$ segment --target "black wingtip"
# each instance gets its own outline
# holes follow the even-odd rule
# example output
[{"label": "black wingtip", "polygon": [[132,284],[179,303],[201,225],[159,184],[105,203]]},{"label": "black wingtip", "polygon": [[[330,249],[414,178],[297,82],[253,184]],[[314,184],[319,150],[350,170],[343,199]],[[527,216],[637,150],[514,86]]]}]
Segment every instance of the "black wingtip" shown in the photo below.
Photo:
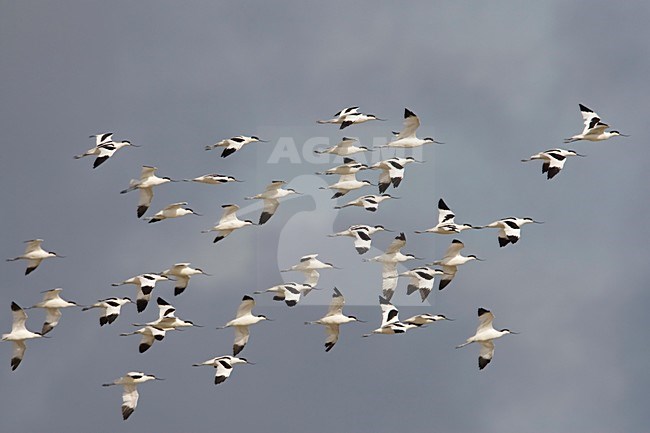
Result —
[{"label": "black wingtip", "polygon": [[405,108],[404,115],[404,119],[406,119],[410,117],[417,117],[415,113],[414,113],[410,110],[407,108]]},{"label": "black wingtip", "polygon": [[177,296],[183,293],[185,289],[186,288],[176,287],[174,290],[174,296]]},{"label": "black wingtip", "polygon": [[222,158],[226,158],[237,150],[233,149],[225,148],[221,155]]},{"label": "black wingtip", "polygon": [[11,361],[11,370],[14,371],[15,371],[18,366],[20,365],[21,361],[21,359],[19,358],[12,358]]},{"label": "black wingtip", "polygon": [[498,237],[498,242],[500,247],[504,247],[510,243],[510,240],[507,238]]},{"label": "black wingtip", "polygon": [[287,306],[292,307],[296,306],[297,305],[297,301],[295,300],[286,300],[285,302]]},{"label": "black wingtip", "polygon": [[381,194],[383,194],[388,188],[390,184],[391,183],[379,183],[378,187],[380,195]]},{"label": "black wingtip", "polygon": [[148,208],[148,206],[139,205],[137,209],[137,217],[140,218],[145,214]]},{"label": "black wingtip", "polygon": [[259,224],[261,225],[265,223],[270,219],[273,214],[268,213],[266,212],[262,212],[261,216],[260,214]]},{"label": "black wingtip", "polygon": [[109,157],[105,156],[106,157],[100,157],[96,158],[93,164],[93,169],[97,168],[98,167],[106,161]]},{"label": "black wingtip", "polygon": [[489,313],[490,311],[482,307],[479,307],[478,310],[478,315],[479,317],[484,314]]},{"label": "black wingtip", "polygon": [[224,239],[224,236],[217,236],[213,241],[213,243],[216,243],[221,240]]},{"label": "black wingtip", "polygon": [[143,353],[147,351],[151,346],[143,343],[139,345],[139,353]]},{"label": "black wingtip", "polygon": [[328,352],[334,347],[335,343],[325,343],[325,351]]},{"label": "black wingtip", "polygon": [[480,357],[478,359],[479,370],[481,370],[483,369],[490,363],[491,359],[487,359]]},{"label": "black wingtip", "polygon": [[137,300],[136,303],[137,312],[140,313],[147,307],[149,301],[141,299],[139,300]]},{"label": "black wingtip", "polygon": [[214,383],[216,385],[217,385],[224,382],[227,379],[226,376],[215,376]]},{"label": "black wingtip", "polygon": [[126,406],[122,406],[122,412],[123,420],[127,420],[129,417],[134,411],[135,410],[131,408]]},{"label": "black wingtip", "polygon": [[451,280],[441,279],[439,283],[439,285],[438,289],[441,290],[442,290],[450,284]]},{"label": "black wingtip", "polygon": [[21,310],[21,308],[17,303],[12,301],[11,308],[12,311],[17,311]]},{"label": "black wingtip", "polygon": [[254,298],[253,298],[249,295],[244,295],[242,299],[242,301],[254,300]]},{"label": "black wingtip", "polygon": [[28,275],[36,269],[36,267],[27,267],[25,271],[25,275]]}]

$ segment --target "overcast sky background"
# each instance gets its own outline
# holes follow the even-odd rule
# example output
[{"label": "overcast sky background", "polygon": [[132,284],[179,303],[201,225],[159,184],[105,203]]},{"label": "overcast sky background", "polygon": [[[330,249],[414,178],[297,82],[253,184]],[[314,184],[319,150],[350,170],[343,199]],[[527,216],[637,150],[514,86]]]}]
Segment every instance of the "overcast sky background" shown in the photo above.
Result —
[{"label": "overcast sky background", "polygon": [[[113,287],[109,284],[188,260],[214,276],[193,278],[186,292],[174,298],[171,283],[159,284],[155,292],[176,306],[179,317],[207,326],[172,334],[142,355],[137,352],[139,336],[119,337],[135,323],[156,318],[155,303],[139,315],[130,304],[113,326],[98,327],[98,312],[68,309],[48,340],[29,341],[24,361],[14,373],[10,371],[11,343],[0,343],[0,416],[3,432],[134,432],[151,431],[386,432],[636,432],[648,429],[648,290],[647,279],[649,227],[648,132],[650,8],[647,2],[354,2],[246,2],[95,1],[1,2],[0,7],[0,164],[2,232],[1,258],[20,256],[26,239],[44,238],[43,247],[67,257],[47,261],[25,278],[25,262],[3,263],[0,296],[0,330],[11,330],[10,301],[26,307],[39,301],[43,290],[62,286],[64,297],[86,305],[109,296],[135,296],[134,286]],[[519,244],[499,249],[496,230],[463,232],[464,252],[487,259],[463,266],[450,286],[423,305],[405,296],[403,280],[395,297],[402,317],[425,312],[441,313],[456,319],[400,336],[360,337],[379,325],[380,265],[362,262],[349,239],[324,237],[356,223],[379,224],[407,234],[406,251],[427,259],[410,268],[441,257],[453,237],[413,234],[436,224],[436,201],[442,196],[461,221],[479,225],[507,216],[532,216],[546,224],[526,226]],[[378,144],[401,126],[405,106],[421,117],[420,137],[431,135],[447,144],[421,150],[426,163],[409,165],[404,182],[375,215],[357,208],[334,211],[330,192],[317,189],[336,180],[312,174],[338,162],[315,163],[308,157],[313,143],[335,143],[344,135],[359,137],[362,145]],[[306,299],[308,304],[289,309],[260,295],[256,312],[275,319],[255,326],[243,355],[257,365],[237,367],[227,383],[214,387],[212,368],[192,368],[190,364],[230,353],[234,332],[213,330],[233,318],[242,295],[302,276],[278,272],[311,252],[345,269],[322,272],[320,288]],[[224,203],[251,204],[242,199],[281,178],[306,195],[285,202],[266,226],[244,228],[217,244],[200,231],[215,225]],[[218,171],[246,181],[222,186],[178,183],[157,187],[149,214],[180,200],[204,215],[148,224],[136,218],[137,193],[119,195],[144,164],[159,166],[159,175],[180,179]],[[518,161],[545,149],[564,146],[561,140],[583,130],[578,102],[596,110],[612,127],[632,136],[598,143],[580,142],[569,145],[589,157],[571,159],[552,182],[541,176],[539,163]],[[494,361],[483,371],[477,370],[478,347],[453,348],[475,332],[479,305],[495,312],[495,326],[522,332],[497,341]],[[350,302],[344,311],[369,322],[343,326],[339,342],[330,353],[323,352],[324,329],[302,325],[323,315],[335,284]],[[120,419],[121,390],[100,387],[134,369],[167,379],[141,385],[139,407],[126,423]],[[92,159],[72,160],[94,144],[87,135],[109,131],[144,147],[123,149],[97,170],[91,170]],[[314,122],[352,104],[387,120],[339,129]],[[255,143],[225,159],[203,146],[237,134],[258,135],[271,143]],[[377,233],[369,258],[387,247],[395,234]],[[27,327],[40,331],[44,313],[32,309]],[[271,159],[282,143],[289,158]],[[343,202],[377,189],[371,188],[347,195]],[[377,172],[359,176],[376,182]],[[245,217],[258,219],[258,209]]]}]

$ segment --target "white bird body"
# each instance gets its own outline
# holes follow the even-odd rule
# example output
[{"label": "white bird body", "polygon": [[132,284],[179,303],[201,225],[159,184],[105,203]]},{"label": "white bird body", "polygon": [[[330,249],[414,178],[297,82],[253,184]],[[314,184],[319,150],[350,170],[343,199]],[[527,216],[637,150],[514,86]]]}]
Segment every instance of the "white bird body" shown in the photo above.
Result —
[{"label": "white bird body", "polygon": [[96,145],[82,154],[76,155],[73,158],[78,159],[88,156],[95,156],[96,158],[93,164],[93,168],[97,168],[99,166],[111,157],[120,149],[127,146],[140,147],[127,140],[123,141],[113,141],[112,138],[113,133],[106,133],[89,136],[96,139]]},{"label": "white bird body", "polygon": [[453,320],[449,319],[443,315],[433,315],[429,313],[422,314],[416,315],[404,320],[404,323],[416,325],[417,326],[421,326],[439,321],[448,320]]},{"label": "white bird body", "polygon": [[111,297],[97,302],[87,307],[83,307],[82,311],[84,311],[95,308],[99,308],[103,311],[99,319],[100,326],[113,323],[117,318],[121,311],[121,307],[126,304],[132,302],[130,298],[126,297],[122,298]]},{"label": "white bird body", "polygon": [[298,264],[294,265],[287,269],[280,271],[282,272],[297,271],[302,272],[308,274],[312,271],[316,271],[320,269],[326,269],[337,268],[330,263],[326,263],[321,261],[317,258],[318,254],[309,254],[311,255],[306,255],[301,258]]},{"label": "white bird body", "polygon": [[239,180],[232,176],[224,175],[214,173],[210,174],[202,175],[192,179],[186,179],[183,181],[202,183],[216,185],[233,182],[243,182]]},{"label": "white bird body", "polygon": [[331,198],[337,198],[343,196],[351,191],[361,188],[368,185],[372,185],[372,183],[366,180],[361,181],[356,179],[355,174],[346,174],[340,176],[339,181],[333,184],[326,187],[322,187],[319,189],[330,189],[338,191]]},{"label": "white bird body", "polygon": [[191,209],[184,207],[189,203],[185,202],[177,202],[179,203],[174,203],[167,206],[163,209],[158,212],[152,217],[145,218],[149,223],[153,223],[161,221],[166,219],[177,218],[188,215],[194,215],[201,216]]},{"label": "white bird body", "polygon": [[522,159],[521,162],[527,162],[533,160],[543,160],[542,173],[547,173],[547,179],[551,179],[561,171],[564,166],[567,157],[572,156],[578,156],[583,157],[587,155],[578,154],[575,150],[567,150],[556,148],[558,149],[552,149],[532,155],[527,159]]},{"label": "white bird body", "polygon": [[343,231],[329,235],[328,236],[332,237],[345,236],[354,238],[355,240],[354,244],[355,248],[359,254],[364,254],[371,248],[371,236],[379,231],[387,231],[384,227],[380,225],[373,226],[365,225],[354,225]]},{"label": "white bird body", "polygon": [[30,331],[25,327],[25,323],[28,316],[20,306],[14,302],[12,302],[11,307],[13,320],[12,321],[12,328],[10,333],[2,335],[2,341],[11,341],[13,344],[13,351],[11,361],[11,365],[12,371],[18,367],[22,360],[26,349],[25,340],[40,338],[44,335]]},{"label": "white bird body", "polygon": [[138,218],[142,217],[149,207],[153,198],[153,188],[160,185],[170,182],[177,182],[168,177],[158,177],[155,173],[158,167],[146,166],[142,166],[140,179],[131,179],[129,188],[121,191],[120,193],[124,194],[137,189],[140,191],[137,213]]},{"label": "white bird body", "polygon": [[416,132],[420,125],[420,121],[417,115],[405,107],[404,118],[404,127],[398,134],[397,132],[395,139],[389,142],[384,146],[380,147],[405,148],[415,148],[429,143],[444,144],[433,139],[434,138],[429,137],[421,139],[416,136]]},{"label": "white bird body", "polygon": [[381,255],[368,259],[364,259],[364,261],[369,261],[378,262],[382,264],[382,292],[384,297],[388,302],[392,297],[396,288],[398,275],[397,268],[397,264],[410,260],[418,258],[411,254],[404,254],[400,251],[406,244],[406,238],[404,233],[400,233],[390,245],[386,251]]},{"label": "white bird body", "polygon": [[577,134],[563,141],[566,143],[582,140],[593,141],[603,141],[615,136],[622,136],[627,137],[627,135],[622,134],[618,131],[613,130],[611,131],[606,131],[609,127],[609,125],[601,121],[600,116],[592,110],[580,103],[579,105],[584,122],[584,128],[581,134]]},{"label": "white bird body", "polygon": [[353,316],[347,316],[343,314],[342,310],[345,304],[345,300],[341,292],[335,287],[331,302],[327,314],[320,319],[310,322],[304,322],[307,324],[314,324],[325,325],[327,336],[325,344],[325,351],[327,352],[331,350],[338,340],[339,336],[339,326],[343,324],[360,320]]},{"label": "white bird body", "polygon": [[128,284],[135,285],[138,289],[136,302],[136,306],[138,313],[143,312],[151,298],[152,292],[157,282],[170,280],[165,276],[153,273],[147,273],[138,275],[118,283],[113,283],[112,286],[118,286]]},{"label": "white bird body", "polygon": [[241,358],[233,356],[219,356],[197,364],[193,364],[193,366],[213,366],[215,369],[215,379],[214,381],[215,385],[222,383],[229,378],[235,365],[242,364],[253,364],[245,358]]},{"label": "white bird body", "polygon": [[493,358],[494,348],[493,340],[501,337],[507,334],[518,334],[508,329],[504,329],[498,330],[494,329],[492,324],[494,316],[490,311],[480,307],[478,310],[479,325],[475,334],[467,339],[466,342],[456,347],[456,348],[460,348],[475,342],[480,344],[481,346],[478,363],[481,370],[487,366]]},{"label": "white bird body", "polygon": [[366,210],[371,212],[375,212],[378,210],[379,204],[386,200],[393,199],[397,199],[397,197],[394,197],[389,194],[382,194],[380,195],[367,195],[360,197],[345,204],[340,206],[335,206],[335,209],[340,209],[351,206],[362,207]]},{"label": "white bird body", "polygon": [[159,316],[157,320],[143,324],[134,324],[134,326],[148,326],[165,331],[176,330],[179,328],[200,327],[192,322],[183,320],[175,316],[176,309],[170,304],[162,298],[158,296],[157,303],[159,310]]},{"label": "white bird body", "polygon": [[280,180],[278,181],[274,181],[266,187],[266,191],[251,197],[245,197],[249,200],[256,199],[260,199],[264,201],[264,210],[260,216],[259,225],[261,225],[268,221],[275,213],[279,205],[279,199],[294,194],[301,194],[293,189],[284,189],[281,187],[287,183],[284,181]]},{"label": "white bird body", "polygon": [[459,253],[465,245],[461,241],[454,239],[448,248],[443,259],[433,262],[433,265],[438,265],[442,266],[443,274],[439,284],[439,290],[443,290],[453,279],[457,272],[457,267],[473,260],[480,260],[475,255],[463,256]]},{"label": "white bird body", "polygon": [[221,240],[233,232],[233,231],[249,225],[255,225],[251,220],[239,220],[236,213],[239,208],[239,206],[232,204],[221,205],[224,211],[218,223],[213,228],[201,232],[206,233],[214,231],[219,232],[217,237],[212,241],[215,243]]},{"label": "white bird body", "polygon": [[25,241],[27,244],[23,255],[13,258],[7,259],[7,261],[28,260],[28,265],[24,275],[28,275],[36,269],[44,259],[56,257],[63,258],[63,257],[54,252],[48,252],[41,248],[42,239],[35,239],[33,240]]},{"label": "white bird body", "polygon": [[393,157],[376,163],[369,167],[371,169],[378,169],[382,170],[379,179],[378,185],[380,194],[385,192],[392,183],[394,188],[397,188],[403,179],[406,165],[413,162],[421,162],[412,157],[401,158],[399,157]]},{"label": "white bird body", "polygon": [[410,295],[416,291],[420,292],[422,303],[426,300],[433,288],[435,281],[435,275],[444,275],[443,271],[426,267],[420,267],[398,274],[401,276],[409,276],[409,282],[407,288],[407,295]]},{"label": "white bird body", "polygon": [[323,172],[317,172],[316,174],[334,175],[335,174],[339,175],[354,174],[364,169],[368,169],[368,165],[356,162],[353,158],[344,158],[344,164],[331,168]]},{"label": "white bird body", "polygon": [[169,269],[162,271],[161,275],[169,277],[170,276],[174,277],[176,281],[174,291],[174,296],[180,295],[187,287],[192,276],[197,275],[210,275],[199,268],[191,268],[189,262],[185,263],[176,263]]},{"label": "white bird body", "polygon": [[352,144],[358,141],[357,138],[343,137],[341,141],[332,147],[321,150],[315,150],[315,153],[320,154],[334,154],[340,156],[349,156],[358,153],[363,152],[370,151],[370,149],[364,146],[355,146]]},{"label": "white bird body", "polygon": [[205,150],[210,150],[219,147],[225,147],[220,157],[224,158],[239,150],[248,144],[256,142],[266,142],[265,140],[261,140],[256,136],[247,136],[239,135],[231,138],[222,140],[212,145],[205,146]]},{"label": "white bird body", "polygon": [[59,294],[63,290],[60,288],[56,288],[44,292],[44,296],[42,301],[32,306],[31,308],[41,308],[46,310],[46,319],[42,328],[41,334],[45,335],[58,325],[62,314],[59,309],[71,307],[78,307],[79,305],[74,302],[67,301],[61,298]]},{"label": "white bird body", "polygon": [[493,222],[480,228],[498,228],[499,232],[498,239],[500,247],[504,247],[510,243],[514,244],[519,240],[521,227],[526,224],[533,223],[540,224],[542,222],[536,221],[529,217],[522,218],[512,217],[508,217]]},{"label": "white bird body", "polygon": [[459,224],[455,223],[455,214],[451,211],[442,198],[438,201],[438,222],[436,226],[423,231],[417,231],[414,233],[425,233],[448,234],[456,234],[468,229],[472,229],[476,228],[469,224]]},{"label": "white bird body", "polygon": [[106,387],[116,385],[122,385],[123,387],[122,401],[123,401],[121,409],[122,411],[123,420],[127,420],[134,411],[137,406],[139,395],[137,389],[137,385],[152,380],[164,380],[141,372],[129,372],[124,376],[110,383],[104,384],[102,385]]},{"label": "white bird body", "polygon": [[336,113],[333,118],[326,120],[318,120],[317,123],[322,124],[336,124],[340,125],[340,129],[343,129],[353,124],[359,124],[374,120],[384,120],[379,118],[373,114],[365,114],[358,111],[358,106],[346,108]]},{"label": "white bird body", "polygon": [[231,327],[235,327],[235,338],[233,346],[233,356],[237,356],[243,349],[247,343],[249,338],[249,326],[259,323],[260,321],[269,320],[266,316],[262,315],[256,316],[251,313],[255,305],[254,299],[248,295],[245,294],[239,307],[235,318],[219,329]]}]

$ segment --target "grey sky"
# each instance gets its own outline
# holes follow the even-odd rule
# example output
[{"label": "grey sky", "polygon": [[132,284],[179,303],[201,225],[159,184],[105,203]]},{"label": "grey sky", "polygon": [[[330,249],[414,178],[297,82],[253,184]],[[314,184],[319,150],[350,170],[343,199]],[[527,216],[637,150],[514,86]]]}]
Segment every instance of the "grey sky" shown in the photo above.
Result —
[{"label": "grey sky", "polygon": [[[408,5],[384,2],[222,2],[116,1],[0,2],[0,156],[2,255],[5,259],[22,253],[24,239],[44,238],[44,247],[67,257],[48,261],[25,278],[23,262],[3,263],[0,296],[0,331],[10,331],[12,299],[26,308],[40,300],[42,290],[62,286],[64,297],[85,304],[110,296],[136,296],[134,287],[109,285],[143,272],[160,271],[177,262],[190,261],[215,276],[193,278],[185,294],[174,298],[171,284],[159,284],[155,292],[176,306],[178,315],[207,327],[171,334],[144,354],[137,353],[138,337],[118,337],[134,323],[155,318],[154,305],[140,315],[129,305],[115,324],[99,328],[96,312],[67,311],[49,339],[29,342],[24,361],[15,372],[10,372],[11,343],[0,343],[0,416],[3,432],[257,431],[490,432],[637,432],[647,429],[648,352],[647,284],[648,146],[649,5],[645,2],[418,2]],[[432,311],[457,319],[400,336],[360,337],[379,325],[380,267],[357,256],[349,240],[324,237],[355,223],[379,224],[407,234],[406,251],[427,259],[410,268],[441,257],[453,237],[413,234],[433,225],[440,196],[456,212],[458,221],[481,225],[509,215],[532,216],[546,224],[525,227],[519,244],[499,249],[494,230],[462,233],[467,252],[488,260],[464,266],[448,289],[432,295],[432,305],[415,306],[401,282],[395,299],[403,316]],[[423,149],[426,164],[409,166],[403,184],[391,193],[400,197],[373,214],[355,208],[334,212],[330,192],[316,189],[336,179],[312,174],[335,164],[293,163],[287,158],[267,164],[279,140],[293,140],[299,155],[312,139],[336,142],[344,135],[357,136],[365,146],[384,140],[401,127],[404,106],[421,117],[420,136],[432,135],[447,144]],[[275,319],[255,326],[243,355],[257,364],[237,368],[227,383],[214,387],[212,370],[190,365],[231,351],[233,330],[213,330],[233,317],[242,295],[302,276],[279,273],[303,254],[315,253],[345,269],[322,272],[321,292],[310,294],[309,304],[288,310],[260,295],[256,312]],[[150,213],[181,200],[205,216],[147,224],[136,218],[137,193],[119,194],[144,164],[159,166],[159,175],[180,179],[217,171],[244,179],[244,183],[219,186],[174,183],[156,189]],[[242,229],[214,246],[211,236],[199,233],[218,221],[223,203],[251,204],[242,198],[259,192],[273,179],[284,179],[306,196],[284,202],[267,225]],[[562,139],[581,131],[580,102],[597,111],[612,127],[632,136],[598,143],[580,142],[569,145],[589,157],[571,159],[552,182],[541,176],[539,164],[518,162],[533,153],[562,145]],[[477,369],[478,347],[453,348],[475,332],[479,305],[495,312],[495,326],[522,332],[497,341],[494,361],[482,372]],[[341,339],[330,353],[323,352],[324,329],[302,325],[323,315],[335,284],[350,302],[345,311],[369,322],[342,326]],[[139,407],[127,422],[120,420],[120,391],[99,386],[135,369],[167,379],[141,386]],[[86,136],[107,130],[144,147],[123,150],[95,171],[91,159],[72,160],[93,144]],[[314,122],[352,104],[388,120],[339,129]],[[258,135],[271,143],[254,143],[224,160],[203,146],[237,134]],[[378,233],[372,241],[377,253],[387,247],[394,234]],[[43,312],[30,310],[28,328],[39,330]],[[358,177],[376,181],[376,172]]]}]

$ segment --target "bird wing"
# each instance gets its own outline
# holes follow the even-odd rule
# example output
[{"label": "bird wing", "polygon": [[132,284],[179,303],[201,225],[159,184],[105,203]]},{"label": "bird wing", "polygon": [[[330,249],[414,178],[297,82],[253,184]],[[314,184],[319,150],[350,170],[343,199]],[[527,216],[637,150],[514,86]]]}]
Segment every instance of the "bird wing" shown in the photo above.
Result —
[{"label": "bird wing", "polygon": [[59,308],[45,308],[46,313],[45,324],[43,325],[43,329],[42,333],[44,334],[56,326],[59,322],[62,314]]},{"label": "bird wing", "polygon": [[479,361],[479,369],[484,369],[491,360],[493,356],[494,352],[494,345],[493,341],[486,341],[484,342],[480,342],[480,349],[478,363]]},{"label": "bird wing", "polygon": [[480,308],[479,311],[479,325],[477,329],[477,334],[488,329],[492,329],[492,323],[494,319],[494,315],[490,311]]},{"label": "bird wing", "polygon": [[44,291],[44,295],[42,301],[44,304],[46,301],[50,301],[60,297],[58,296],[59,291],[54,289],[53,290],[49,290],[45,292]]},{"label": "bird wing", "polygon": [[249,337],[249,330],[248,326],[235,326],[235,335],[233,347],[233,355],[236,356],[244,348],[248,341]]},{"label": "bird wing", "polygon": [[237,310],[236,317],[237,318],[250,314],[252,310],[255,305],[255,300],[247,296],[245,296],[238,308]]},{"label": "bird wing", "polygon": [[108,143],[112,141],[112,139],[113,133],[101,133],[103,134],[98,134],[90,136],[90,138],[95,138],[96,142],[96,147],[99,147],[100,145]]},{"label": "bird wing", "polygon": [[461,251],[464,246],[464,244],[456,239],[452,241],[445,254],[444,258],[450,258],[455,256]]},{"label": "bird wing", "polygon": [[335,287],[334,289],[334,293],[331,300],[328,311],[326,315],[327,316],[339,315],[342,314],[342,310],[345,304],[345,299],[341,292]]},{"label": "bird wing", "polygon": [[382,322],[381,327],[383,327],[390,324],[395,323],[399,321],[398,313],[398,309],[393,306],[389,301],[384,298],[380,296],[380,305],[382,312]]},{"label": "bird wing", "polygon": [[151,176],[155,174],[155,172],[157,169],[157,167],[147,166],[143,166],[141,170],[140,180],[144,180]]},{"label": "bird wing", "polygon": [[264,199],[264,206],[263,213],[272,216],[276,211],[279,205],[279,200],[275,199]]},{"label": "bird wing", "polygon": [[338,182],[337,183],[347,182],[352,181],[356,181],[356,176],[353,172],[353,174],[345,174],[341,175]]},{"label": "bird wing", "polygon": [[358,106],[353,106],[355,107],[351,107],[345,108],[335,114],[334,113],[334,117],[343,117],[349,115],[349,114],[358,113]]},{"label": "bird wing", "polygon": [[457,266],[446,266],[442,265],[443,274],[440,279],[439,286],[439,290],[443,290],[453,279],[455,276],[457,272]]},{"label": "bird wing", "polygon": [[[362,206],[363,204],[364,209],[368,210],[372,210],[376,211],[377,209],[378,203],[375,196],[373,195],[369,195],[361,198]],[[360,199],[358,199],[353,202],[355,202]],[[384,173],[383,171],[382,174]]]},{"label": "bird wing", "polygon": [[12,302],[12,333],[19,331],[26,330],[25,326],[25,322],[28,317],[24,310],[16,304]]},{"label": "bird wing", "polygon": [[405,109],[403,128],[397,135],[396,140],[409,137],[415,136],[415,133],[420,124],[419,118],[414,113],[407,109]]},{"label": "bird wing", "polygon": [[280,189],[286,182],[284,181],[274,181],[266,187],[265,191],[271,191]]},{"label": "bird wing", "polygon": [[558,153],[550,152],[547,154],[549,157],[548,161],[549,163],[549,167],[553,167],[558,169],[558,171],[562,169],[566,161],[566,157]]},{"label": "bird wing", "polygon": [[174,203],[169,205],[164,208],[164,211],[168,211],[178,209],[189,204],[186,202],[177,202],[179,203]]},{"label": "bird wing", "polygon": [[39,249],[43,241],[42,239],[37,239],[28,241],[25,249],[25,254],[27,254],[36,250]]},{"label": "bird wing", "polygon": [[[382,294],[387,300],[391,299],[397,286],[398,281],[396,268],[396,264],[391,263],[389,264],[384,264],[384,271],[382,274]],[[386,269],[390,266],[389,270]]]},{"label": "bird wing", "polygon": [[355,239],[354,244],[357,251],[361,254],[368,251],[371,245],[371,239],[367,232],[367,231],[359,229],[360,230],[352,230],[352,235],[353,233]]},{"label": "bird wing", "polygon": [[449,208],[443,200],[444,199],[440,199],[438,203],[438,224],[446,223],[453,224],[454,222],[455,215]]},{"label": "bird wing", "polygon": [[385,252],[385,254],[393,254],[398,252],[405,246],[406,242],[406,238],[404,234],[405,233],[400,233],[400,235],[396,237],[393,241],[389,246]]},{"label": "bird wing", "polygon": [[233,368],[229,358],[227,357],[216,358],[214,363],[215,371],[215,385],[223,382],[232,374]]},{"label": "bird wing", "polygon": [[520,228],[517,224],[512,221],[504,220],[499,235],[500,238],[504,238],[510,240],[515,238],[515,242],[520,236]]},{"label": "bird wing", "polygon": [[122,414],[124,419],[127,419],[133,412],[136,408],[139,396],[136,384],[127,383],[123,385],[122,402]]},{"label": "bird wing", "polygon": [[327,334],[325,343],[326,351],[328,351],[335,345],[338,340],[339,336],[339,325],[337,324],[325,325],[326,334]]},{"label": "bird wing", "polygon": [[153,197],[153,189],[151,188],[139,188],[139,196],[138,207],[149,207],[152,201]]},{"label": "bird wing", "polygon": [[319,280],[320,273],[316,270],[309,270],[311,271],[306,271],[302,273],[305,275],[305,280],[302,284],[307,284],[313,287],[317,285],[317,284]]},{"label": "bird wing", "polygon": [[219,224],[225,223],[226,222],[231,221],[237,218],[236,213],[236,212],[239,208],[240,207],[234,204],[230,204],[232,205],[226,205],[223,207],[224,211],[219,222]]}]

